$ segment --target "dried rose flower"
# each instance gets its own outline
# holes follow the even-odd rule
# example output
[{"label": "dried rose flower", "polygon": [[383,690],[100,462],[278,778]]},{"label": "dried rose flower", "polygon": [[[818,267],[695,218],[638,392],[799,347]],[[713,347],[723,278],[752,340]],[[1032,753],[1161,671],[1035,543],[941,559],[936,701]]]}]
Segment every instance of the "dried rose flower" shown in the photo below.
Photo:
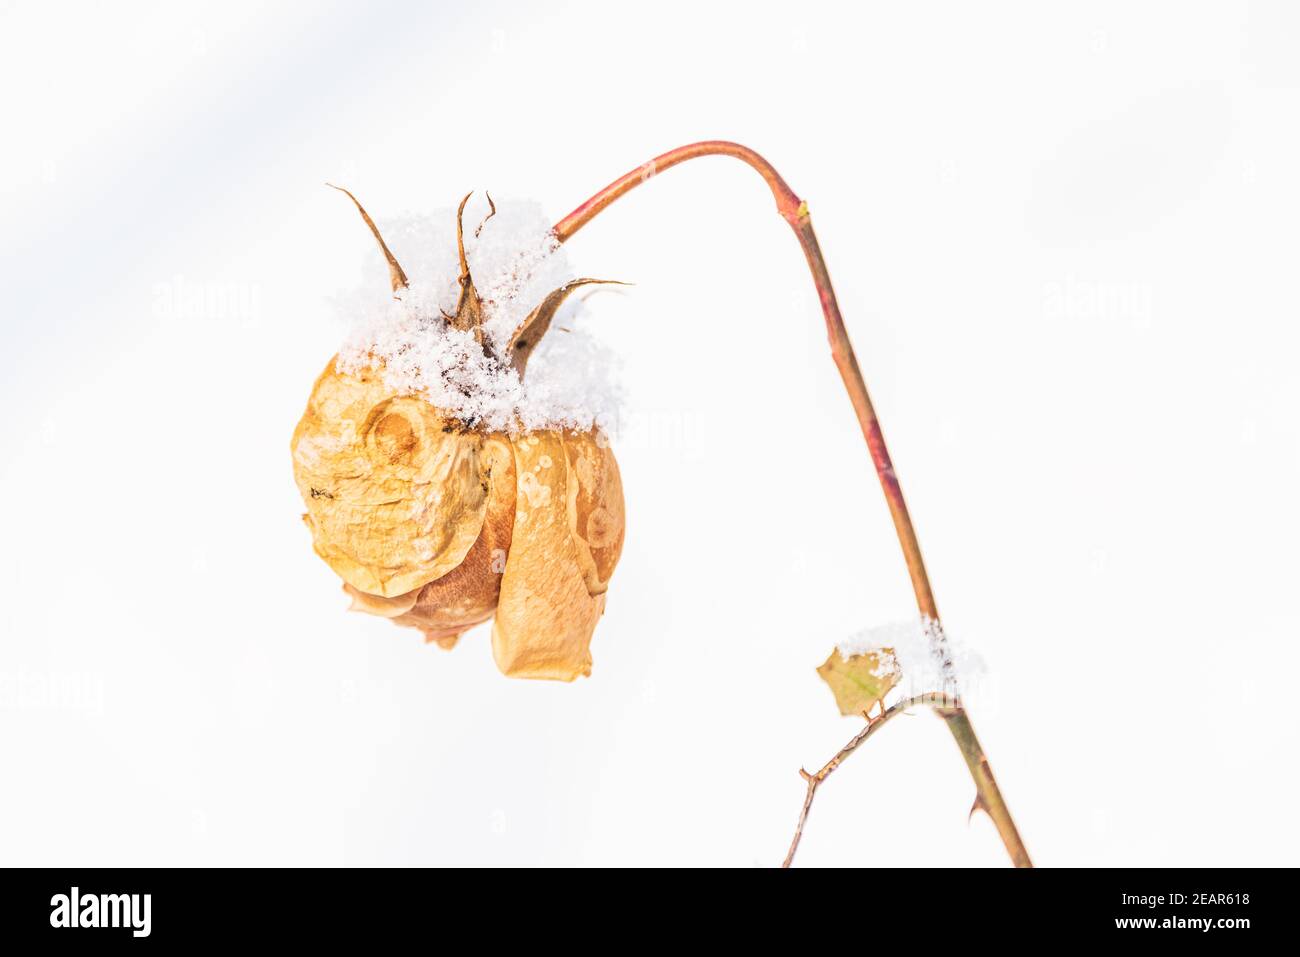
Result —
[{"label": "dried rose flower", "polygon": [[[342,578],[353,608],[422,630],[427,640],[451,649],[465,630],[494,617],[492,647],[497,666],[508,676],[568,680],[591,673],[590,642],[624,538],[624,506],[618,466],[602,431],[565,428],[512,432],[483,430],[415,394],[403,394],[386,383],[381,362],[358,370],[342,369],[336,356],[317,380],[291,443],[295,473],[317,554]],[[573,280],[550,293],[524,320],[499,356],[481,331],[485,306],[474,286],[463,247],[463,200],[457,217],[460,270],[459,304],[444,320],[451,328],[471,332],[488,357],[524,375],[531,354],[570,291],[593,280]],[[356,204],[387,260],[395,295],[409,286],[406,276],[363,208]]]}]

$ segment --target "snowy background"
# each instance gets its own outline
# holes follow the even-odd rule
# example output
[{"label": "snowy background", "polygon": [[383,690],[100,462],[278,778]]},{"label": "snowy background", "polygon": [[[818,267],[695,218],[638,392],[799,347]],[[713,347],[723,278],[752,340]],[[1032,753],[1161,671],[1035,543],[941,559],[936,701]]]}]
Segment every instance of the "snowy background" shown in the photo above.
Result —
[{"label": "snowy background", "polygon": [[[834,371],[803,259],[758,177],[730,159],[701,160],[662,175],[582,231],[568,249],[581,273],[636,282],[587,306],[622,360],[630,405],[617,448],[628,502],[627,547],[594,642],[594,676],[570,686],[500,678],[481,629],[447,654],[380,620],[349,614],[336,577],[310,552],[287,445],[313,379],[342,338],[329,298],[359,280],[372,240],[328,180],[348,185],[378,217],[445,207],[472,188],[534,198],[557,218],[609,180],[669,147],[701,138],[733,138],[763,151],[808,201],[908,497],[948,629],[981,651],[989,673],[971,693],[973,719],[1030,849],[1040,865],[1295,864],[1300,711],[1288,701],[1300,664],[1296,587],[1300,216],[1300,12],[1288,4],[1011,4],[626,4],[133,4],[0,4],[0,70],[7,144],[0,154],[0,497],[0,864],[779,864],[804,795],[798,767],[819,765],[854,733],[813,670],[847,635],[913,615],[911,593],[875,477]],[[885,728],[820,790],[800,852],[801,865],[1001,865],[1006,859],[988,820],[965,821],[973,788],[941,722],[922,714]]]}]

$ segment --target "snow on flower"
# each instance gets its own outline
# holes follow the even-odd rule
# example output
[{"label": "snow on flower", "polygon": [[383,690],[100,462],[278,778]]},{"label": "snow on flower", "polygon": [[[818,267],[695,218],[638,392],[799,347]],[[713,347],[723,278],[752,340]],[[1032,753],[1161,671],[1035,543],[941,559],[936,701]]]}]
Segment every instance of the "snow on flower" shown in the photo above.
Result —
[{"label": "snow on flower", "polygon": [[590,328],[579,297],[571,297],[530,360],[526,379],[499,359],[515,330],[548,293],[577,277],[539,204],[500,199],[489,219],[488,199],[476,195],[465,209],[464,249],[486,314],[481,333],[488,350],[479,345],[472,332],[453,328],[444,318],[455,311],[460,290],[454,206],[427,215],[379,219],[378,226],[410,281],[394,298],[384,262],[377,252],[371,255],[364,286],[335,300],[352,327],[339,352],[339,371],[379,368],[387,385],[400,394],[420,396],[450,415],[487,431],[516,432],[558,428],[587,430],[600,425],[606,432],[617,419],[621,401],[617,357]]}]

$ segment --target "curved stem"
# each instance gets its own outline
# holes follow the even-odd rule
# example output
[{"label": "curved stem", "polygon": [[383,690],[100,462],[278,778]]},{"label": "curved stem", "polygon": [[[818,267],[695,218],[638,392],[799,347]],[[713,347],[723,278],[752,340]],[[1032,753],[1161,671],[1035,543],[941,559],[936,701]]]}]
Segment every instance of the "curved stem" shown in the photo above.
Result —
[{"label": "curved stem", "polygon": [[922,616],[938,621],[938,612],[915,533],[885,441],[839,309],[825,262],[812,226],[807,204],[799,199],[771,165],[757,153],[741,145],[722,141],[706,141],[672,150],[627,173],[586,201],[556,224],[553,231],[563,243],[611,203],[664,170],[702,155],[727,155],[741,160],[755,169],[767,183],[776,201],[778,211],[795,232],[807,260],[823,311],[831,353],[856,414],[890,510]]},{"label": "curved stem", "polygon": [[[751,166],[766,182],[776,202],[778,212],[793,229],[808,263],[823,311],[831,352],[862,430],[894,524],[921,615],[937,622],[939,615],[918,542],[880,426],[840,312],[825,262],[812,226],[807,204],[799,199],[769,162],[748,147],[725,141],[705,141],[676,148],[625,174],[587,200],[554,225],[554,232],[560,242],[564,242],[617,199],[663,171],[693,158],[712,155],[731,156]],[[966,760],[977,790],[977,805],[991,816],[1015,866],[1032,865],[964,709],[959,702],[941,712]]]},{"label": "curved stem", "polygon": [[703,141],[674,149],[658,156],[616,180],[584,202],[556,224],[553,230],[560,242],[566,241],[584,225],[620,197],[662,172],[693,158],[710,155],[727,155],[741,160],[756,170],[769,186],[776,200],[778,212],[792,225],[803,205],[801,201],[772,166],[758,153],[740,144],[724,141]]}]

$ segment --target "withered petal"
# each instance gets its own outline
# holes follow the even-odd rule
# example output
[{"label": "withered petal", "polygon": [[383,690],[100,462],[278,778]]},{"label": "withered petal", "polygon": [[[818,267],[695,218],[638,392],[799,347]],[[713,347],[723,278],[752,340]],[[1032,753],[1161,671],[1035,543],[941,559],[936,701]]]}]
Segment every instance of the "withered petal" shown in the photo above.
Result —
[{"label": "withered petal", "polygon": [[442,650],[449,651],[455,647],[459,640],[462,633],[447,634],[439,634],[430,632],[426,632],[425,637],[425,643],[436,643]]},{"label": "withered petal", "polygon": [[604,596],[590,594],[568,518],[567,463],[563,438],[557,431],[522,434],[512,440],[517,480],[516,510],[510,551],[506,563],[493,630],[493,654],[500,671],[509,676],[569,681],[591,673],[590,639],[604,606]]},{"label": "withered petal", "polygon": [[515,475],[513,454],[508,440],[501,436],[491,435],[484,440],[483,457],[489,468],[490,491],[486,517],[479,536],[461,564],[447,574],[412,593],[411,606],[398,617],[393,617],[394,623],[420,628],[427,635],[452,629],[459,632],[489,619],[496,608],[501,581],[510,547],[515,515]]},{"label": "withered petal", "polygon": [[624,538],[625,514],[620,472],[606,435],[595,431],[582,432],[566,431],[563,436],[567,469],[567,508],[569,525],[575,541],[579,561],[589,593],[595,595],[604,593],[621,554]]},{"label": "withered petal", "polygon": [[364,592],[345,582],[343,588],[352,600],[349,610],[366,613],[385,618],[396,618],[409,612],[415,604],[419,594],[419,589],[413,590],[402,595],[390,598],[374,595]]},{"label": "withered petal", "polygon": [[296,480],[306,506],[315,550],[345,582],[368,594],[394,599],[439,578],[460,565],[480,534],[488,504],[488,466],[482,453],[484,435],[465,430],[418,396],[398,396],[384,384],[379,369],[343,375],[333,360],[318,379],[291,442]]}]

